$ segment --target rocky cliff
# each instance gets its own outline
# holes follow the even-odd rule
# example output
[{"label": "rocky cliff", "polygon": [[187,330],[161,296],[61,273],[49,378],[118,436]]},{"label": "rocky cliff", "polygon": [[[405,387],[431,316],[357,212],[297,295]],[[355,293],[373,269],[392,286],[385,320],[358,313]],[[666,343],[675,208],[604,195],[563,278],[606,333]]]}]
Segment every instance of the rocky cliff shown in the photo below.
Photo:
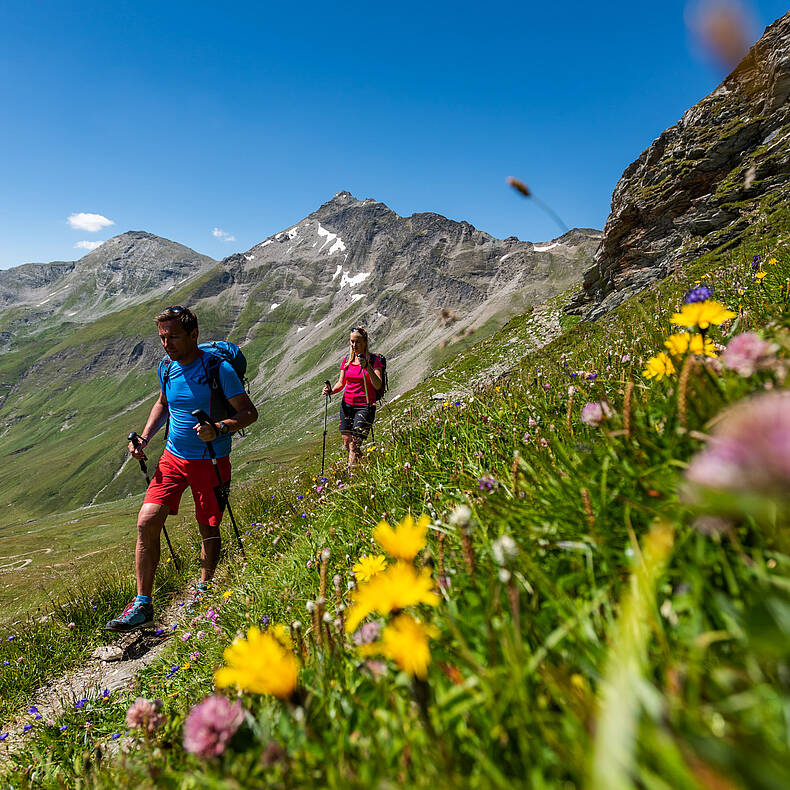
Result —
[{"label": "rocky cliff", "polygon": [[669,274],[675,267],[713,249],[735,245],[756,224],[769,230],[775,213],[786,209],[790,182],[790,12],[770,26],[741,63],[715,91],[686,112],[678,123],[664,132],[624,172],[613,193],[611,209],[594,265],[585,273],[583,291],[574,307],[588,318],[596,318],[648,284]]}]

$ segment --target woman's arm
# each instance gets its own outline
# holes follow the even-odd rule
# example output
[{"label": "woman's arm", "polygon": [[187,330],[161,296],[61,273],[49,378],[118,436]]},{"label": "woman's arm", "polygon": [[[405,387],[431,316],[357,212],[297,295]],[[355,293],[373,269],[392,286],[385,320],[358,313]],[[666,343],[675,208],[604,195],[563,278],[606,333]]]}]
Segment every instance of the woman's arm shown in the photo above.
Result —
[{"label": "woman's arm", "polygon": [[360,363],[364,363],[363,367],[363,371],[367,371],[374,388],[378,390],[383,386],[383,382],[376,372],[376,371],[370,363],[370,360],[364,357],[360,357]]}]

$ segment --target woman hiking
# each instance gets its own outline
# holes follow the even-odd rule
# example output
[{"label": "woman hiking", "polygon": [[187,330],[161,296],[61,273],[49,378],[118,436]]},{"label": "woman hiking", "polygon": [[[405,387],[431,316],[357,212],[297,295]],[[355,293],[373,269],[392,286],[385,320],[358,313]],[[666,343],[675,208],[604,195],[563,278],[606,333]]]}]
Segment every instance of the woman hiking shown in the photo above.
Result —
[{"label": "woman hiking", "polygon": [[348,462],[350,468],[359,463],[361,456],[360,446],[367,436],[375,419],[377,391],[382,389],[384,385],[382,378],[383,363],[381,356],[369,353],[367,329],[361,326],[355,326],[350,330],[349,343],[350,354],[343,359],[339,379],[333,387],[325,385],[321,393],[325,396],[345,390],[340,408],[340,430],[344,446],[349,452]]}]

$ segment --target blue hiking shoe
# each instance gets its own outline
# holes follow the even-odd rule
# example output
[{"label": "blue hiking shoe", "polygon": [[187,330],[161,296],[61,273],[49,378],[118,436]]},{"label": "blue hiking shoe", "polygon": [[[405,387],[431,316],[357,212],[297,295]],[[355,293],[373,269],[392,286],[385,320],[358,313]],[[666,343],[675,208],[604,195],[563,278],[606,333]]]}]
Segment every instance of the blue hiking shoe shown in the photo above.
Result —
[{"label": "blue hiking shoe", "polygon": [[207,581],[200,581],[196,583],[192,593],[192,598],[189,604],[193,605],[201,601],[205,595],[211,588],[211,582]]},{"label": "blue hiking shoe", "polygon": [[127,605],[119,617],[109,621],[105,627],[105,630],[116,632],[127,632],[147,627],[153,625],[153,618],[154,612],[152,604],[148,604],[138,603],[133,601]]}]

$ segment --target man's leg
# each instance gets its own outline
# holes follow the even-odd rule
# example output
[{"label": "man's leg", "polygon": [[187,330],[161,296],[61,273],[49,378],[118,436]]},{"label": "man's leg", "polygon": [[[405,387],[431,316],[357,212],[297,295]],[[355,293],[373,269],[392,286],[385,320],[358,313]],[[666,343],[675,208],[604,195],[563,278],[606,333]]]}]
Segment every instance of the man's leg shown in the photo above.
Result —
[{"label": "man's leg", "polygon": [[218,483],[216,475],[218,470],[225,485],[229,485],[231,477],[231,465],[228,456],[217,459],[217,469],[210,461],[202,459],[190,463],[189,481],[195,504],[195,514],[201,536],[201,586],[212,579],[219,560],[221,546],[220,529],[224,508],[224,501],[222,495],[218,495]]},{"label": "man's leg", "polygon": [[147,502],[143,504],[138,516],[138,535],[135,556],[137,587],[138,595],[152,596],[152,592],[155,573],[160,557],[160,534],[170,510],[168,506],[156,503]]},{"label": "man's leg", "polygon": [[201,545],[200,561],[201,567],[201,582],[205,583],[211,581],[220,557],[221,543],[221,538],[219,526],[212,526],[208,524],[198,523],[199,528],[202,540]]}]

